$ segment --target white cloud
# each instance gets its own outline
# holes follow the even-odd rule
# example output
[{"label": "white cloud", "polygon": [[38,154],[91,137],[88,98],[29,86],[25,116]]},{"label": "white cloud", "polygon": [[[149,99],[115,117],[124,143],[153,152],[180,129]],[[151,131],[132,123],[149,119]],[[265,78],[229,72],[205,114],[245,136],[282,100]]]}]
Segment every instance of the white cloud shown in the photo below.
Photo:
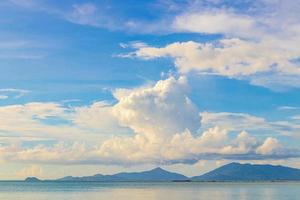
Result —
[{"label": "white cloud", "polygon": [[[300,21],[299,8],[299,0],[283,0],[273,1],[255,0],[250,2],[240,2],[236,4],[228,4],[221,1],[215,4],[208,3],[202,4],[197,1],[193,2],[173,19],[173,26],[177,31],[184,32],[206,33],[210,34],[212,33],[223,34],[227,37],[245,37],[249,39],[257,39],[276,38],[285,39],[281,36],[296,37],[300,38],[295,34]],[[243,7],[235,7],[239,4]]]},{"label": "white cloud", "polygon": [[254,19],[246,15],[238,15],[234,13],[221,10],[214,11],[205,11],[190,13],[185,13],[181,15],[175,17],[173,23],[173,27],[176,31],[183,32],[192,32],[213,34],[224,33],[231,36],[249,36],[252,32],[252,30],[256,28],[256,23]]},{"label": "white cloud", "polygon": [[156,144],[140,133],[132,137],[115,137],[105,141],[97,146],[91,146],[76,142],[70,145],[63,143],[58,143],[52,147],[48,147],[40,145],[32,148],[23,149],[20,147],[8,147],[0,149],[2,159],[11,162],[34,163],[67,164],[97,164],[112,165],[110,164],[125,165],[158,164],[194,163],[200,160],[233,159],[244,160],[250,160],[270,159],[274,160],[281,159],[286,159],[299,156],[298,151],[285,148],[274,138],[268,138],[264,141],[259,141],[245,132],[241,132],[236,138],[230,138],[227,131],[216,127],[208,130],[197,136],[193,136],[188,130],[182,133],[176,134],[164,140],[157,140]]},{"label": "white cloud", "polygon": [[[132,89],[117,89],[114,93],[117,103],[113,105],[102,102],[96,102],[88,106],[66,107],[57,103],[31,103],[20,105],[4,106],[0,107],[1,130],[3,143],[0,147],[0,155],[2,161],[29,163],[72,164],[117,164],[121,165],[148,164],[194,163],[200,160],[225,159],[253,160],[266,158],[271,159],[298,157],[298,151],[282,147],[276,138],[258,139],[243,130],[250,125],[256,126],[260,129],[274,127],[279,130],[283,130],[290,125],[286,122],[269,123],[265,119],[245,114],[227,113],[204,113],[200,116],[197,108],[188,97],[189,89],[187,81],[184,77],[176,78],[170,77],[165,80],[160,80],[156,84]],[[35,143],[40,138],[52,140],[52,144]],[[22,146],[22,142],[29,140],[34,144],[28,147]],[[52,119],[58,119],[56,123],[46,123]],[[241,132],[236,136],[231,130]],[[60,120],[67,120],[67,123],[60,124]],[[205,131],[199,132],[200,127]]]},{"label": "white cloud", "polygon": [[300,120],[300,115],[294,115],[296,116],[292,116],[291,119],[296,120]]},{"label": "white cloud", "polygon": [[0,95],[0,100],[4,100],[10,98],[6,95]]},{"label": "white cloud", "polygon": [[[39,137],[45,138],[60,137],[65,137],[64,135],[60,135],[64,132],[64,127],[58,127],[52,126],[42,123],[42,121],[50,117],[58,117],[62,116],[64,112],[64,108],[57,104],[53,103],[29,103],[24,105],[20,105],[0,106],[0,118],[2,122],[0,126],[0,132],[6,136],[10,137],[14,136],[12,139],[17,139],[16,136]],[[72,132],[76,129],[71,128]]]},{"label": "white cloud", "polygon": [[[258,140],[243,130],[236,138],[229,137],[229,133],[226,129],[232,130],[231,126],[225,122],[228,127],[224,126],[221,128],[217,127],[213,127],[197,135],[197,129],[200,128],[199,123],[195,120],[201,120],[191,102],[186,100],[186,80],[182,78],[176,79],[171,77],[163,81],[159,81],[156,85],[147,87],[130,90],[118,90],[115,95],[119,102],[113,108],[117,117],[123,125],[132,129],[136,134],[131,137],[114,137],[103,142],[96,154],[108,162],[121,164],[146,163],[166,163],[189,162],[194,162],[200,159],[215,159],[216,157],[227,158],[233,158],[238,155],[240,159],[248,159],[248,156],[254,159],[261,159],[264,154],[257,154],[256,149],[265,142]],[[239,114],[239,116],[234,116],[237,124],[243,124],[239,127],[233,126],[234,130],[246,128],[247,120],[251,119],[253,123],[261,124],[261,128],[267,126],[265,120],[260,118],[244,114]],[[211,115],[210,118],[206,115],[202,121],[205,125],[219,121]],[[239,122],[240,116],[248,118]],[[194,118],[195,122],[189,123]],[[177,116],[178,113],[184,117]]]},{"label": "white cloud", "polygon": [[267,138],[263,144],[257,148],[256,152],[262,154],[272,154],[281,149],[282,147],[278,140],[274,138],[269,138],[271,137]]},{"label": "white cloud", "polygon": [[292,87],[300,88],[300,74],[299,63],[300,51],[297,45],[300,41],[300,16],[297,8],[299,8],[299,1],[280,1],[276,4],[264,1],[254,1],[241,10],[235,7],[220,2],[212,3],[197,1],[192,2],[180,13],[173,18],[171,30],[175,32],[190,32],[204,34],[220,34],[224,37],[218,41],[202,43],[193,41],[181,42],[175,42],[162,47],[145,46],[139,47],[134,47],[136,51],[122,56],[127,57],[137,57],[145,59],[151,59],[163,57],[172,58],[176,67],[181,74],[195,72],[216,74],[231,78],[246,80],[255,85],[267,87],[276,90],[281,90]]},{"label": "white cloud", "polygon": [[199,126],[199,114],[196,107],[187,96],[188,90],[187,81],[183,76],[178,79],[171,77],[165,80],[157,82],[153,87],[140,88],[132,90],[116,90],[114,95],[118,102],[113,108],[115,116],[123,126],[129,127],[137,133],[141,133],[162,136],[181,132],[188,129],[195,132]]},{"label": "white cloud", "polygon": [[240,133],[239,133],[235,140],[234,140],[232,145],[226,146],[223,150],[224,153],[238,154],[242,154],[253,153],[256,147],[257,149],[258,142],[255,137],[251,137],[247,132],[243,131]]},{"label": "white cloud", "polygon": [[299,124],[293,121],[269,121],[262,117],[259,117],[243,113],[237,113],[221,112],[217,113],[209,112],[201,112],[201,122],[202,128],[206,128],[218,126],[225,129],[233,131],[239,131],[243,130],[252,131],[262,131],[269,132],[269,134],[279,134],[291,136],[295,137],[299,137],[298,132],[299,134],[300,128]]},{"label": "white cloud", "polygon": [[[269,86],[270,79],[276,82],[276,78],[281,77],[282,80],[286,77],[300,77],[300,70],[297,63],[290,62],[292,60],[298,58],[300,54],[300,50],[293,50],[284,45],[280,46],[275,41],[269,40],[265,40],[261,42],[248,41],[235,38],[230,39],[223,39],[216,43],[199,43],[191,41],[185,42],[176,42],[160,48],[147,46],[137,47],[136,51],[129,54],[126,56],[136,57],[146,59],[153,59],[163,57],[169,57],[173,59],[176,67],[180,73],[188,73],[192,71],[212,73],[232,78],[250,80],[251,83],[258,85],[264,85]],[[282,81],[291,86],[300,87],[297,83],[294,82]]]},{"label": "white cloud", "polygon": [[281,110],[285,110],[283,111],[288,110],[286,111],[293,110],[299,110],[300,108],[300,107],[290,106],[281,106],[276,109]]},{"label": "white cloud", "polygon": [[29,93],[31,91],[22,89],[10,88],[2,88],[1,90],[0,88],[0,93],[2,97],[5,97],[5,99],[9,98],[11,96],[16,99],[20,98]]},{"label": "white cloud", "polygon": [[67,145],[64,143],[60,142],[55,144],[55,145],[51,147],[47,147],[42,145],[35,146],[34,148],[26,149],[19,149],[15,152],[12,153],[12,155],[7,155],[11,157],[6,158],[13,161],[24,162],[37,162],[44,163],[42,162],[49,163],[66,163],[64,164],[72,163],[76,163],[88,158],[88,155],[85,155],[88,153],[84,144],[76,142],[72,143],[72,145]]},{"label": "white cloud", "polygon": [[201,123],[203,127],[212,127],[217,126],[228,129],[229,130],[247,130],[260,129],[264,129],[268,128],[267,122],[264,118],[258,117],[243,113],[238,113],[220,112],[216,113],[212,112],[202,112],[201,115]]},{"label": "white cloud", "polygon": [[39,102],[31,102],[31,103],[15,105],[3,106],[0,107],[0,118],[1,122],[0,127],[0,133],[3,142],[14,143],[25,141],[52,140],[73,141],[78,140],[85,141],[89,141],[93,143],[106,137],[106,138],[114,134],[116,135],[128,133],[128,130],[122,128],[118,125],[117,120],[112,117],[111,112],[111,106],[102,102],[97,102],[89,106],[67,107],[62,104],[49,102],[45,103]]},{"label": "white cloud", "polygon": [[83,128],[92,129],[96,132],[103,133],[101,134],[106,133],[122,134],[130,132],[125,128],[120,127],[120,126],[117,120],[113,115],[112,105],[105,102],[96,102],[88,106],[84,106],[76,107],[74,109],[74,114],[72,118],[72,122],[76,125]]}]

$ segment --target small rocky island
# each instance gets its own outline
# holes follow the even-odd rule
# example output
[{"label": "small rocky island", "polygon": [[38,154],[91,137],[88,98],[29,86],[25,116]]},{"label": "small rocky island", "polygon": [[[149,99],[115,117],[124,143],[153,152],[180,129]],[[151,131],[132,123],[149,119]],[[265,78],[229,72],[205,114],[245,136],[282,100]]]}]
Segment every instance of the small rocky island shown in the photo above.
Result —
[{"label": "small rocky island", "polygon": [[41,180],[35,177],[28,177],[24,180],[27,182],[40,182]]}]

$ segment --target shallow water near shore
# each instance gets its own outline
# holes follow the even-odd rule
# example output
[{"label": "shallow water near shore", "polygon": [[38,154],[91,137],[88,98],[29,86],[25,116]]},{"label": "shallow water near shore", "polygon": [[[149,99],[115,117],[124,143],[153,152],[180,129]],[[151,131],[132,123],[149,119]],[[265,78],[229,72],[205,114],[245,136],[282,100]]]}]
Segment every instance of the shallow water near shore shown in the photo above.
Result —
[{"label": "shallow water near shore", "polygon": [[113,182],[109,183],[99,182],[30,182],[4,181],[0,183],[0,199],[7,200],[68,200],[92,200],[111,199],[116,200],[120,199],[141,200],[181,200],[185,199],[198,200],[269,200],[277,200],[281,199],[288,200],[298,200],[300,195],[300,182],[258,182],[248,183],[196,182],[186,182],[182,183],[170,182],[152,183],[142,182]]}]

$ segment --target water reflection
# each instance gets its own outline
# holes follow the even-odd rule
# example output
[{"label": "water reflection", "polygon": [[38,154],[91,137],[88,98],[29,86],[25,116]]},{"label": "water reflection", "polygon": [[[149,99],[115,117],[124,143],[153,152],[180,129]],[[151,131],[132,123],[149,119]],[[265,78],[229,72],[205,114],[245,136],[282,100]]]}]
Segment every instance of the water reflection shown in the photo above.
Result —
[{"label": "water reflection", "polygon": [[11,200],[48,200],[52,199],[59,200],[94,200],[111,199],[116,200],[120,199],[141,200],[181,200],[185,199],[194,200],[276,200],[282,199],[289,200],[296,200],[300,195],[299,187],[300,183],[33,183],[11,182],[0,182],[0,199]]}]

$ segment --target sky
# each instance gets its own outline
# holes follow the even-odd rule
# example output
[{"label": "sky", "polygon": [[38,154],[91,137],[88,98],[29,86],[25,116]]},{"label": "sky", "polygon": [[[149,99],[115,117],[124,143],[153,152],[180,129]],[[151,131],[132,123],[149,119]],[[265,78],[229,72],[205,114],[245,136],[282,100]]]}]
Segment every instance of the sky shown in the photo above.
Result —
[{"label": "sky", "polygon": [[98,174],[111,174],[122,171],[141,171],[159,166],[165,169],[191,176],[201,174],[229,162],[271,163],[300,168],[300,47],[300,4],[299,0],[142,0],[138,1],[98,0],[2,0],[0,4],[0,180],[14,180],[34,176],[45,179],[57,178],[69,175],[78,176]]}]

